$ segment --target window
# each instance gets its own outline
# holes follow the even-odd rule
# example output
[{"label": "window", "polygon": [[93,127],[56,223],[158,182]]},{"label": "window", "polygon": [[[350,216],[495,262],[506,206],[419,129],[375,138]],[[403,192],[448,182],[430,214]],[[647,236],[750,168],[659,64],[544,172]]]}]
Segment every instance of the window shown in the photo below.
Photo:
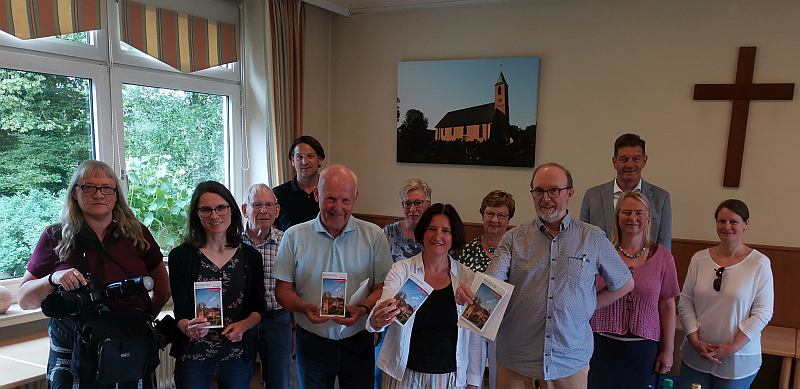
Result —
[{"label": "window", "polygon": [[91,83],[89,79],[52,74],[0,68],[0,226],[0,254],[0,279],[21,277],[24,273],[28,259],[44,227],[57,221],[71,175],[81,160],[92,158]]},{"label": "window", "polygon": [[[121,189],[138,218],[150,228],[165,253],[178,243],[185,230],[185,210],[195,185],[200,181],[217,180],[227,185],[236,195],[241,193],[241,171],[242,152],[239,71],[238,64],[225,65],[188,75],[179,72],[135,50],[127,50],[119,39],[117,2],[109,1],[103,16],[105,29],[41,39],[21,40],[0,31],[0,213],[0,253],[0,281],[20,277],[44,226],[58,221],[68,183],[75,168],[85,159],[94,158],[106,162],[116,170],[122,181]],[[182,1],[180,7],[196,6],[212,18],[209,9],[223,7],[237,13],[236,6],[209,1],[195,2]],[[223,12],[230,23],[232,12]]]},{"label": "window", "polygon": [[211,180],[226,182],[225,149],[227,98],[223,96],[178,90],[127,84],[122,85],[126,156],[125,161],[129,182],[128,201],[132,210],[151,231],[165,254],[179,243],[186,229],[186,210],[195,186],[202,181]]}]

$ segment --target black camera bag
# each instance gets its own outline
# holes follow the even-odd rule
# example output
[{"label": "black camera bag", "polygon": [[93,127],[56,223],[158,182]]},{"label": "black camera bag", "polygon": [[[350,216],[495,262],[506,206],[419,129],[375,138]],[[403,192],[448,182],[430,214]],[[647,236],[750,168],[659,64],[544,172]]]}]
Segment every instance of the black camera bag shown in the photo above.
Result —
[{"label": "black camera bag", "polygon": [[[108,384],[137,381],[143,378],[146,382],[160,363],[158,342],[152,326],[153,317],[148,312],[152,311],[151,299],[147,293],[143,293],[139,295],[144,302],[147,312],[140,310],[121,312],[101,311],[98,315],[80,318],[75,337],[71,365],[79,373],[81,382],[91,382],[99,384]],[[102,253],[98,258],[99,265],[96,273],[90,273],[95,285],[101,285],[100,281],[104,276],[104,256],[117,266],[130,278],[125,268],[120,265],[99,241],[79,236],[76,243],[81,248],[89,247]],[[88,270],[84,261],[79,261],[76,267],[84,273]],[[112,235],[115,240],[118,235]]]},{"label": "black camera bag", "polygon": [[134,382],[150,376],[154,372],[160,361],[158,353],[159,348],[150,323],[142,319],[131,319],[103,317],[94,319],[90,319],[80,326],[80,331],[76,334],[72,362],[75,370],[79,372],[82,382],[95,382],[99,384],[110,384],[118,382]]}]

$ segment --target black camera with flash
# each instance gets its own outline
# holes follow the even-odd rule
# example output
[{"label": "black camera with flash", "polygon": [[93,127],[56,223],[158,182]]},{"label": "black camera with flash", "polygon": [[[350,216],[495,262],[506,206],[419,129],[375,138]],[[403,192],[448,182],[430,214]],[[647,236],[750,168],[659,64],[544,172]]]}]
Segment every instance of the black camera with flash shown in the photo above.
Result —
[{"label": "black camera with flash", "polygon": [[87,285],[71,291],[66,291],[60,286],[43,300],[41,304],[42,311],[46,316],[54,318],[61,318],[71,315],[97,317],[108,308],[102,304],[106,298],[115,299],[145,294],[154,288],[154,279],[149,276],[140,276],[126,279],[109,284],[103,289],[96,288],[88,272],[86,275]]}]

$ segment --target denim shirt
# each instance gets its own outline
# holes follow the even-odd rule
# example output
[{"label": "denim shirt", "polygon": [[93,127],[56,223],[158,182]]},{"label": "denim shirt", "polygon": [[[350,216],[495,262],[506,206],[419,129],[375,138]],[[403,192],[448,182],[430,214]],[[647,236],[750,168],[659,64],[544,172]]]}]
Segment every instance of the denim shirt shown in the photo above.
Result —
[{"label": "denim shirt", "polygon": [[[416,315],[412,315],[403,327],[394,321],[386,327],[376,328],[371,326],[372,311],[366,322],[366,329],[371,332],[378,332],[386,329],[386,333],[382,347],[376,363],[379,368],[395,379],[401,381],[405,375],[413,326]],[[481,346],[482,337],[464,328],[459,326],[456,349],[456,383],[459,388],[468,385],[480,386],[482,381]],[[424,279],[425,274],[421,253],[410,258],[398,261],[393,265],[386,278],[382,294],[378,302],[394,297],[408,278],[413,275],[420,279]],[[475,274],[468,268],[450,257],[450,271],[453,294],[461,283],[471,284]],[[466,307],[460,305],[455,305],[459,317]]]},{"label": "denim shirt", "polygon": [[574,219],[568,214],[562,220],[557,236],[551,236],[539,218],[507,231],[496,250],[497,256],[490,264],[486,274],[512,284],[515,288],[496,338],[498,363],[528,377],[552,380],[571,376],[587,366],[593,352],[593,336],[589,321],[596,308],[595,276],[600,274],[610,291],[618,290],[632,278],[631,273],[600,228]]}]

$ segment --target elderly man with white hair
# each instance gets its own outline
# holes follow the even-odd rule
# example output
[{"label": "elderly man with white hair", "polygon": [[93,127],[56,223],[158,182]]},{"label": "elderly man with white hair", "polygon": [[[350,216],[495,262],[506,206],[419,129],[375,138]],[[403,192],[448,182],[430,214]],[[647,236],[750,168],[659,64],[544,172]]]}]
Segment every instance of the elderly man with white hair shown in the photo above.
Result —
[{"label": "elderly man with white hair", "polygon": [[[306,389],[333,388],[337,377],[342,388],[371,388],[373,384],[374,358],[373,336],[365,330],[366,318],[380,296],[385,278],[392,264],[388,242],[379,226],[351,216],[358,195],[356,175],[344,165],[333,165],[322,171],[315,193],[320,205],[320,212],[315,219],[293,226],[287,230],[278,251],[275,271],[277,300],[282,306],[296,313],[297,330],[296,347],[298,371],[302,387]],[[322,278],[323,272],[347,272],[345,317],[320,316]],[[369,296],[353,305],[350,298],[365,279],[369,279]]]},{"label": "elderly man with white hair", "polygon": [[243,215],[247,221],[242,236],[243,242],[255,248],[261,254],[263,261],[265,293],[264,298],[265,306],[267,310],[259,325],[259,339],[258,352],[262,364],[261,375],[265,389],[289,389],[290,383],[292,321],[290,312],[282,307],[277,301],[275,295],[275,281],[273,270],[277,253],[283,234],[274,224],[280,213],[280,206],[271,188],[265,184],[259,183],[251,186],[247,191],[241,205]]}]

